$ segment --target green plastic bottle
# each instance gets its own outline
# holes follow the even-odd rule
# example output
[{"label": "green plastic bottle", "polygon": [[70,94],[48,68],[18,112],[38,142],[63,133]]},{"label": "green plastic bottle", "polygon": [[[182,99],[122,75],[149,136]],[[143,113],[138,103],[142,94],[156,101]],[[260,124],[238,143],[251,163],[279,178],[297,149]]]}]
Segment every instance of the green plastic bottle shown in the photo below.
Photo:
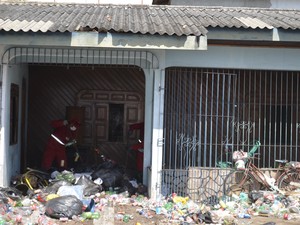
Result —
[{"label": "green plastic bottle", "polygon": [[100,213],[98,212],[94,212],[93,214],[92,212],[92,217],[90,218],[95,219],[99,219],[100,217]]},{"label": "green plastic bottle", "polygon": [[128,215],[124,215],[123,220],[123,221],[127,223],[128,221],[129,223],[129,216]]}]

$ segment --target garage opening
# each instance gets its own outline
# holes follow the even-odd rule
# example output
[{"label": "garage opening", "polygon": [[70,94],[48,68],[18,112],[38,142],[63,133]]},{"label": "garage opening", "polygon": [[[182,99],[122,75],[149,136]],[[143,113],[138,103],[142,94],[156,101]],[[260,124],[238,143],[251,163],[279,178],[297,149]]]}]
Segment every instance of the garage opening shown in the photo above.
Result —
[{"label": "garage opening", "polygon": [[[81,123],[77,146],[82,164],[75,162],[78,169],[86,170],[100,159],[102,155],[115,161],[128,171],[136,172],[137,153],[131,150],[130,146],[135,145],[144,132],[140,130],[135,130],[129,134],[128,130],[132,125],[143,123],[144,119],[145,85],[145,77],[142,69],[158,69],[158,61],[155,55],[147,51],[95,49],[78,49],[13,47],[7,50],[2,57],[2,63],[10,65],[28,65],[28,95],[27,142],[22,154],[26,156],[26,162],[20,165],[31,167],[40,168],[41,159],[47,140],[52,131],[50,121],[58,119],[71,119],[76,117]],[[70,150],[70,160],[72,156],[72,150]]]},{"label": "garage opening", "polygon": [[76,163],[72,160],[75,152],[71,148],[67,150],[69,165],[79,171],[88,171],[92,169],[90,167],[100,162],[102,155],[117,162],[121,166],[134,173],[136,162],[135,152],[129,148],[138,141],[137,133],[128,135],[129,126],[133,124],[144,121],[144,100],[145,78],[142,70],[136,67],[125,68],[119,67],[110,68],[102,67],[56,66],[49,66],[29,65],[28,96],[29,101],[28,110],[28,166],[38,168],[41,166],[41,158],[48,139],[53,129],[50,125],[51,121],[59,119],[63,120],[77,118],[81,123],[77,146],[80,156],[80,163]]}]

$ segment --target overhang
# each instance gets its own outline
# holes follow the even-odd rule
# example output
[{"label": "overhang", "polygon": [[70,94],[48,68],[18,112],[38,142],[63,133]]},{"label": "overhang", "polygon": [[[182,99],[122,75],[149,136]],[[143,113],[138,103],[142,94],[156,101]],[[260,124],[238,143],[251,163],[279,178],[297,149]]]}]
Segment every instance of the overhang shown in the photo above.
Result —
[{"label": "overhang", "polygon": [[207,50],[207,41],[206,36],[177,36],[141,34],[121,33],[114,33],[106,32],[108,33],[88,32],[74,32],[70,33],[66,32],[62,33],[58,32],[53,33],[49,32],[45,33],[39,32],[8,32],[0,31],[0,44],[6,45],[33,46],[52,46],[75,47],[107,48],[130,49],[147,49],[151,50],[153,49],[190,50]]}]

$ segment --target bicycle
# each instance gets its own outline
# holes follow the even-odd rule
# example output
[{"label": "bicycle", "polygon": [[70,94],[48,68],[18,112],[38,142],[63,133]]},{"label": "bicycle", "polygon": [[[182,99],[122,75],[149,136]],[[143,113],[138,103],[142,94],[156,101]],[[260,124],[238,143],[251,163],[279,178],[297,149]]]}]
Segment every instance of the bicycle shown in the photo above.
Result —
[{"label": "bicycle", "polygon": [[242,170],[236,169],[231,172],[225,177],[223,187],[223,194],[229,196],[233,194],[238,194],[242,192],[249,193],[255,190],[274,190],[284,195],[284,191],[288,191],[292,190],[296,187],[290,184],[293,182],[300,185],[300,167],[294,166],[293,167],[293,163],[296,164],[296,162],[289,162],[286,160],[274,160],[279,164],[276,170],[275,178],[269,176],[262,172],[253,162],[257,155],[256,151],[260,145],[258,141],[255,146],[250,151],[249,157],[244,158],[245,162],[245,169]]},{"label": "bicycle", "polygon": [[48,186],[50,177],[50,175],[46,172],[40,170],[34,169],[27,167],[27,171],[23,174],[22,175],[20,179],[20,183],[16,185],[25,185],[31,190],[40,189]]}]

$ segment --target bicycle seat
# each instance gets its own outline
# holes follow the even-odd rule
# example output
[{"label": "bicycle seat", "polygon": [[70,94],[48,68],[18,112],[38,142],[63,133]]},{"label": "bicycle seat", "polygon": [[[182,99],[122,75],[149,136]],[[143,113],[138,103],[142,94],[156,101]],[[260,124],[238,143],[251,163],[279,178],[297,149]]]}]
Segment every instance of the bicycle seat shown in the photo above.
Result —
[{"label": "bicycle seat", "polygon": [[289,161],[287,160],[275,160],[275,162],[281,163],[284,164],[285,164]]}]

